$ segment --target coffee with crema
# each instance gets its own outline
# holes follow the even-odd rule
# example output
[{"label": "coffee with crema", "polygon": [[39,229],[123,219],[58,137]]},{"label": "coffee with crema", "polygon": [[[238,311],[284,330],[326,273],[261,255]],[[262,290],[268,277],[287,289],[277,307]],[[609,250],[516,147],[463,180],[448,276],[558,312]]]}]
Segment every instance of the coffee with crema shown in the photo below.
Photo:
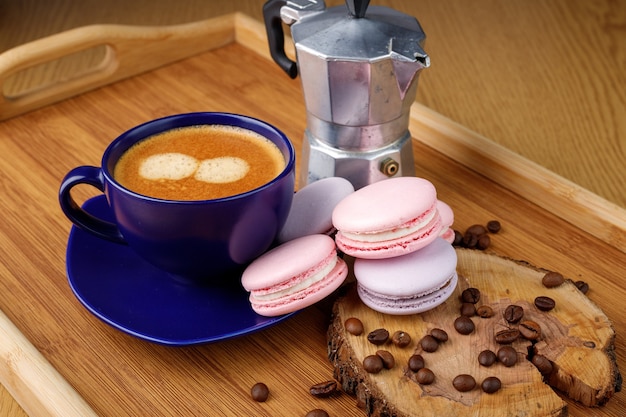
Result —
[{"label": "coffee with crema", "polygon": [[222,125],[201,125],[174,129],[147,138],[129,148],[118,161],[114,169],[114,178],[123,186],[139,194],[169,200],[204,200],[221,198],[243,193],[262,186],[278,176],[285,167],[286,163],[282,153],[274,143],[253,131],[238,127]]}]

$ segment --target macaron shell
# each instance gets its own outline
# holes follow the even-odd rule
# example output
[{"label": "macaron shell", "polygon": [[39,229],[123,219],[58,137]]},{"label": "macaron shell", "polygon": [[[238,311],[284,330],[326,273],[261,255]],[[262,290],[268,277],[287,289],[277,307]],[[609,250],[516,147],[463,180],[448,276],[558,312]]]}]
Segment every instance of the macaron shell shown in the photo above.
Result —
[{"label": "macaron shell", "polygon": [[360,284],[374,292],[394,297],[404,297],[418,295],[425,293],[444,284],[456,272],[457,258],[455,249],[447,241],[437,237],[433,242],[421,249],[406,255],[387,259],[356,259],[354,263],[354,273],[357,280]]},{"label": "macaron shell", "polygon": [[358,242],[347,238],[339,231],[335,237],[337,247],[343,252],[356,258],[367,259],[383,259],[403,256],[419,250],[429,245],[439,237],[441,226],[441,219],[437,214],[430,223],[425,227],[409,235],[396,239],[378,242]]},{"label": "macaron shell", "polygon": [[375,232],[392,229],[413,220],[432,207],[436,202],[436,190],[433,184],[426,179],[415,177],[398,177],[380,181],[363,187],[342,200],[335,208],[332,214],[333,225],[339,230],[358,233],[367,232]]},{"label": "macaron shell", "polygon": [[308,271],[313,270],[333,252],[336,252],[335,242],[331,237],[320,234],[306,236],[292,240],[276,247],[257,258],[244,270],[241,280],[242,286],[248,291],[271,287],[282,283]]},{"label": "macaron shell", "polygon": [[250,299],[252,308],[257,314],[265,316],[277,316],[287,314],[305,308],[314,304],[333,293],[337,289],[341,286],[348,274],[348,268],[345,262],[341,258],[337,258],[337,263],[331,272],[325,278],[311,286],[295,294],[275,300],[270,303],[258,303],[251,295]]},{"label": "macaron shell", "polygon": [[458,275],[455,273],[450,280],[449,284],[438,290],[422,297],[408,297],[402,300],[392,300],[382,297],[377,297],[366,291],[364,287],[359,284],[357,286],[358,295],[363,303],[374,310],[385,314],[396,315],[403,315],[418,314],[432,309],[444,303],[453,294],[458,282]]},{"label": "macaron shell", "polygon": [[442,225],[445,227],[450,227],[454,222],[454,213],[451,207],[446,203],[440,200],[437,200],[437,209],[441,217],[442,221]]},{"label": "macaron shell", "polygon": [[332,220],[332,213],[337,204],[346,197],[354,192],[354,187],[347,179],[339,177],[328,177],[307,185],[295,193],[290,211],[284,226],[279,233],[277,239],[281,243],[300,237],[313,234],[324,234],[329,232],[333,229]]}]

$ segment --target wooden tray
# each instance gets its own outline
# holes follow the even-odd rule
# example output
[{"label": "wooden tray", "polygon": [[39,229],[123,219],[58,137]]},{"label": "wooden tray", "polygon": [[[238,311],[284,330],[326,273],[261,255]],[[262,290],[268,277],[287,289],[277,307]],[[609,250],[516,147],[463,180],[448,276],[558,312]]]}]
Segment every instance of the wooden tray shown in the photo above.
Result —
[{"label": "wooden tray", "polygon": [[[152,118],[189,111],[220,110],[244,113],[269,121],[284,130],[299,150],[306,121],[299,81],[289,80],[268,58],[264,31],[260,23],[237,14],[193,24],[161,28],[134,28],[107,25],[81,28],[13,49],[0,56],[0,83],[19,70],[97,45],[107,45],[105,59],[90,73],[14,97],[1,97],[0,106],[0,150],[3,196],[2,200],[0,306],[4,313],[2,331],[10,335],[2,338],[0,380],[30,415],[182,415],[303,415],[312,408],[325,408],[333,415],[364,415],[347,394],[319,401],[308,394],[309,385],[332,378],[332,368],[326,356],[326,329],[330,315],[326,302],[306,310],[278,326],[247,337],[199,347],[172,348],[151,344],[117,332],[88,313],[72,295],[65,277],[65,249],[70,225],[58,208],[56,194],[61,177],[72,167],[85,164],[98,165],[103,149],[118,133]],[[417,174],[433,180],[442,199],[454,207],[458,229],[495,218],[503,222],[503,231],[493,239],[492,251],[589,282],[592,289],[589,295],[615,323],[617,357],[620,368],[626,370],[623,339],[626,291],[621,281],[625,275],[626,211],[481,137],[416,103],[411,118]],[[604,407],[590,410],[571,402],[570,415],[620,416],[624,412],[624,395],[619,393]],[[260,404],[250,400],[249,389],[256,381],[264,381],[273,392],[270,401]],[[94,194],[93,190],[77,190],[84,199]]]}]

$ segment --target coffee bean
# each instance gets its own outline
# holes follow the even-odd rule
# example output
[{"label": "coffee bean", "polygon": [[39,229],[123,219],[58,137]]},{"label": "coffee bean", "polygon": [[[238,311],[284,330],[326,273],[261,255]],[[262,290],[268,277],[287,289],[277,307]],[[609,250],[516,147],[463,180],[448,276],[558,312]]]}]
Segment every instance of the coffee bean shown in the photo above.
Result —
[{"label": "coffee bean", "polygon": [[255,384],[254,384],[251,389],[251,396],[254,401],[260,402],[264,402],[268,399],[269,395],[269,389],[266,384],[260,382]]},{"label": "coffee bean", "polygon": [[316,397],[323,398],[329,397],[337,391],[337,382],[333,380],[322,382],[314,385],[310,387],[310,394]]},{"label": "coffee bean", "polygon": [[366,372],[371,373],[377,373],[381,371],[384,367],[383,361],[381,357],[377,355],[369,355],[364,358],[363,363],[363,367]]},{"label": "coffee bean", "polygon": [[587,293],[589,290],[589,284],[584,281],[579,280],[574,283],[575,285],[578,289],[580,291],[584,294],[588,294]]},{"label": "coffee bean", "polygon": [[486,227],[480,224],[475,224],[466,229],[465,234],[466,235],[474,235],[479,237],[486,234],[488,231]]},{"label": "coffee bean", "polygon": [[534,341],[538,340],[541,336],[541,328],[539,324],[533,321],[529,320],[524,320],[519,323],[518,328],[521,336],[528,340]]},{"label": "coffee bean", "polygon": [[548,358],[544,356],[539,354],[535,354],[531,360],[532,364],[537,368],[542,375],[548,375],[552,372],[553,368],[553,364]]},{"label": "coffee bean", "polygon": [[556,303],[555,302],[552,298],[545,296],[540,296],[535,298],[534,303],[537,308],[542,311],[549,311],[555,308]]},{"label": "coffee bean", "polygon": [[542,280],[542,284],[547,288],[552,288],[560,286],[565,281],[563,275],[557,272],[556,272],[550,271],[552,272],[548,272],[543,276]]},{"label": "coffee bean", "polygon": [[385,343],[386,343],[389,338],[389,333],[386,329],[382,328],[381,328],[374,330],[368,334],[367,338],[369,342],[375,345],[381,345]]},{"label": "coffee bean", "polygon": [[357,336],[362,334],[364,330],[364,327],[362,322],[358,318],[352,317],[346,320],[344,324],[345,329],[351,334]]},{"label": "coffee bean", "polygon": [[474,331],[475,327],[473,321],[469,318],[465,316],[460,316],[454,321],[454,326],[457,332],[464,335],[469,335]]},{"label": "coffee bean", "polygon": [[455,377],[452,382],[455,389],[460,392],[466,392],[470,391],[475,388],[476,384],[475,379],[470,375],[466,374],[462,374]]},{"label": "coffee bean", "polygon": [[499,361],[506,367],[510,367],[516,364],[518,358],[517,351],[513,347],[509,346],[503,346],[498,350],[497,355]]},{"label": "coffee bean", "polygon": [[488,367],[492,365],[496,362],[497,358],[496,354],[492,351],[487,349],[488,350],[484,350],[479,354],[478,359],[479,364],[483,366]]},{"label": "coffee bean", "polygon": [[488,394],[492,394],[500,390],[502,385],[500,379],[496,377],[486,377],[481,384],[481,388],[484,392]]},{"label": "coffee bean", "polygon": [[463,236],[461,232],[457,230],[454,230],[454,235],[453,246],[461,246],[463,243]]},{"label": "coffee bean", "polygon": [[466,289],[461,293],[461,298],[462,302],[476,304],[480,299],[480,290],[476,288],[471,287]]},{"label": "coffee bean", "polygon": [[482,318],[488,318],[493,317],[494,313],[493,309],[489,306],[485,305],[479,306],[476,310],[477,315]]},{"label": "coffee bean", "polygon": [[470,249],[474,249],[477,246],[478,242],[478,236],[469,234],[467,234],[463,236],[462,245],[463,246]]},{"label": "coffee bean", "polygon": [[476,309],[475,304],[466,302],[463,302],[460,309],[460,313],[462,316],[471,317],[475,315],[476,315]]},{"label": "coffee bean", "polygon": [[426,368],[421,368],[416,374],[416,379],[418,383],[426,385],[432,384],[434,382],[435,376],[433,372],[430,369]]},{"label": "coffee bean", "polygon": [[438,349],[439,345],[439,342],[434,337],[430,335],[425,335],[420,341],[420,345],[425,352],[434,352]]},{"label": "coffee bean", "polygon": [[308,412],[305,417],[330,417],[328,413],[325,410],[321,409],[315,409]]},{"label": "coffee bean", "polygon": [[430,331],[431,336],[435,338],[438,342],[446,342],[448,339],[448,335],[446,331],[442,329],[439,328],[435,328]]},{"label": "coffee bean", "polygon": [[500,344],[510,344],[517,340],[520,335],[520,330],[512,328],[511,329],[507,329],[499,331],[495,335],[495,341]]},{"label": "coffee bean", "polygon": [[485,250],[489,247],[491,243],[491,238],[487,235],[479,236],[476,246],[477,249],[481,250]]},{"label": "coffee bean", "polygon": [[392,343],[397,346],[403,348],[401,347],[405,347],[409,345],[411,341],[411,336],[407,333],[403,331],[396,331],[392,336]]},{"label": "coffee bean", "polygon": [[501,229],[501,223],[497,220],[491,220],[489,221],[488,221],[486,226],[488,231],[495,234],[499,232]]},{"label": "coffee bean", "polygon": [[524,308],[518,305],[510,305],[506,307],[506,308],[503,315],[505,320],[510,323],[518,323],[522,318],[524,314]]},{"label": "coffee bean", "polygon": [[392,369],[395,365],[395,359],[392,353],[386,350],[379,350],[375,353],[382,359],[383,363],[383,367],[386,369]]},{"label": "coffee bean", "polygon": [[408,362],[408,366],[411,371],[416,372],[425,367],[425,363],[424,358],[421,356],[423,355],[415,354],[410,357]]},{"label": "coffee bean", "polygon": [[595,342],[591,341],[585,341],[584,343],[583,341],[583,346],[587,347],[592,349],[596,347],[596,346]]}]

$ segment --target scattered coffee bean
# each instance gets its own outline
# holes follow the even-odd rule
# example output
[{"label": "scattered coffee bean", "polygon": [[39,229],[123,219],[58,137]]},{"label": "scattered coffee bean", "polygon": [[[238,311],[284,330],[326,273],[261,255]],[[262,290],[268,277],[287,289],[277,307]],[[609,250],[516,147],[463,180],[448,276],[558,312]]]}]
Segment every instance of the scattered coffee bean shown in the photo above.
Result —
[{"label": "scattered coffee bean", "polygon": [[357,336],[361,335],[363,333],[364,329],[363,323],[358,318],[352,317],[346,320],[344,324],[345,329],[351,334]]},{"label": "scattered coffee bean", "polygon": [[595,342],[591,341],[585,341],[584,343],[583,341],[583,346],[587,347],[592,349],[596,347],[596,346]]},{"label": "scattered coffee bean", "polygon": [[518,328],[521,336],[528,340],[534,341],[538,340],[541,336],[541,328],[539,324],[533,321],[529,320],[524,320],[519,323]]},{"label": "scattered coffee bean", "polygon": [[428,385],[433,383],[435,378],[434,374],[430,369],[426,368],[421,368],[416,374],[416,380],[421,384]]},{"label": "scattered coffee bean", "polygon": [[337,391],[337,382],[333,380],[322,382],[314,385],[310,387],[310,394],[316,397],[323,398],[329,397]]},{"label": "scattered coffee bean", "polygon": [[384,367],[383,361],[381,357],[377,355],[369,355],[364,358],[363,363],[363,367],[366,372],[371,373],[377,373],[381,371]]},{"label": "scattered coffee bean", "polygon": [[430,335],[435,338],[438,342],[446,342],[448,339],[448,335],[446,331],[442,329],[439,328],[435,328],[430,331]]},{"label": "scattered coffee bean", "polygon": [[542,311],[549,311],[555,308],[556,303],[555,302],[552,298],[545,296],[540,296],[535,298],[534,303],[537,308]]},{"label": "scattered coffee bean", "polygon": [[516,364],[518,358],[517,351],[513,347],[509,346],[503,346],[498,350],[497,355],[499,361],[506,367],[510,367]]},{"label": "scattered coffee bean", "polygon": [[480,299],[480,290],[476,288],[471,287],[466,289],[461,293],[461,298],[462,302],[476,304]]},{"label": "scattered coffee bean", "polygon": [[462,233],[457,230],[454,230],[454,235],[453,246],[461,246],[463,243],[463,237]]},{"label": "scattered coffee bean", "polygon": [[420,341],[420,345],[425,352],[434,352],[438,349],[439,345],[439,342],[434,337],[430,335],[425,335]]},{"label": "scattered coffee bean", "polygon": [[476,312],[479,317],[484,318],[489,318],[493,316],[494,315],[494,311],[493,310],[490,306],[486,305],[482,305],[476,309]]},{"label": "scattered coffee bean", "polygon": [[392,343],[397,346],[403,348],[401,347],[405,347],[409,345],[411,341],[411,336],[407,333],[403,331],[396,331],[392,336]]},{"label": "scattered coffee bean", "polygon": [[479,236],[476,246],[477,249],[481,250],[485,250],[490,246],[491,240],[489,236],[487,235]]},{"label": "scattered coffee bean", "polygon": [[511,328],[512,329],[507,329],[499,331],[495,334],[495,341],[500,344],[511,344],[519,338],[520,334],[519,329]]},{"label": "scattered coffee bean", "polygon": [[501,229],[501,223],[497,220],[491,220],[489,221],[488,221],[486,226],[488,231],[495,234],[499,232]]},{"label": "scattered coffee bean", "polygon": [[500,379],[496,377],[486,377],[481,384],[481,388],[484,392],[488,394],[492,394],[500,390],[502,385]]},{"label": "scattered coffee bean", "polygon": [[542,284],[547,288],[552,288],[560,286],[565,280],[562,274],[561,274],[557,272],[550,271],[552,272],[548,272],[543,276],[542,280]]},{"label": "scattered coffee bean", "polygon": [[470,249],[474,249],[477,246],[478,242],[478,236],[469,234],[467,234],[463,236],[462,245],[463,246]]},{"label": "scattered coffee bean", "polygon": [[308,412],[305,417],[330,417],[328,413],[325,410],[321,409],[315,409]]},{"label": "scattered coffee bean", "polygon": [[455,389],[460,392],[466,392],[470,391],[475,388],[476,384],[475,378],[470,375],[466,374],[462,374],[455,377],[452,383]]},{"label": "scattered coffee bean", "polygon": [[542,375],[548,375],[552,372],[553,368],[553,364],[548,358],[544,356],[539,354],[535,354],[531,360],[532,364],[537,368]]},{"label": "scattered coffee bean", "polygon": [[575,285],[578,289],[580,291],[584,294],[588,294],[587,293],[589,290],[589,284],[584,281],[579,280],[574,283]]},{"label": "scattered coffee bean", "polygon": [[466,229],[465,234],[466,235],[474,235],[479,237],[486,234],[488,231],[486,227],[480,224],[475,224]]},{"label": "scattered coffee bean", "polygon": [[425,367],[425,363],[424,358],[421,356],[423,355],[415,354],[410,357],[408,362],[408,366],[411,371],[416,372]]},{"label": "scattered coffee bean", "polygon": [[386,369],[392,369],[395,365],[395,359],[392,353],[386,350],[379,350],[375,353],[382,359],[383,363],[383,367]]},{"label": "scattered coffee bean", "polygon": [[381,345],[385,343],[386,343],[389,338],[389,333],[386,329],[382,328],[381,328],[374,330],[368,334],[367,338],[369,342],[375,345]]},{"label": "scattered coffee bean", "polygon": [[462,316],[471,317],[475,315],[476,315],[476,309],[475,304],[465,302],[461,304],[460,313]]},{"label": "scattered coffee bean", "polygon": [[492,365],[497,361],[497,357],[495,353],[493,351],[486,349],[488,350],[484,350],[479,354],[478,359],[479,364],[486,367],[490,367]]},{"label": "scattered coffee bean", "polygon": [[512,323],[518,323],[522,318],[524,314],[524,308],[518,305],[510,305],[508,306],[507,306],[504,312],[504,318],[507,322]]},{"label": "scattered coffee bean", "polygon": [[266,384],[260,382],[255,384],[254,384],[251,389],[251,396],[254,401],[260,402],[264,402],[268,399],[269,395],[269,389]]},{"label": "scattered coffee bean", "polygon": [[469,335],[474,331],[475,327],[473,321],[468,317],[464,316],[460,316],[455,320],[454,325],[457,332],[464,335]]}]

